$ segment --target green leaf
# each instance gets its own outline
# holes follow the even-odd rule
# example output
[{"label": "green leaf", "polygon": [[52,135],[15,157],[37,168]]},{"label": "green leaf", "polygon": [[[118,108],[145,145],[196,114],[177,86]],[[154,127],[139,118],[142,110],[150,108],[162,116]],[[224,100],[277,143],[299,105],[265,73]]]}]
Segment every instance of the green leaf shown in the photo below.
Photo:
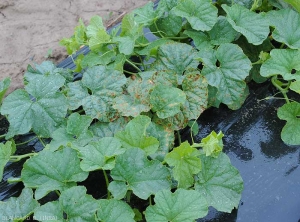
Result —
[{"label": "green leaf", "polygon": [[105,30],[105,28],[103,24],[102,19],[101,17],[96,15],[97,16],[93,16],[90,20],[90,22],[88,26],[87,25],[87,29],[86,33],[89,38],[93,37],[93,36],[97,35],[98,31],[101,30]]},{"label": "green leaf", "polygon": [[153,84],[149,84],[149,82],[141,80],[142,79],[135,79],[129,83],[128,88],[127,86],[127,91],[129,95],[122,95],[115,98],[113,108],[119,111],[122,115],[123,116],[131,116],[135,117],[139,115],[143,112],[148,112],[150,109],[150,98],[149,93],[152,88],[153,88]]},{"label": "green leaf", "polygon": [[160,32],[162,36],[172,37],[173,36],[177,36],[181,30],[182,26],[182,18],[173,14],[168,14],[168,16],[160,18],[155,23],[155,25],[152,25],[150,28],[151,31],[158,36],[160,36],[159,33],[155,33],[158,32]]},{"label": "green leaf", "polygon": [[[68,94],[70,109],[74,110],[81,106],[82,106],[86,114],[93,118],[96,118],[104,122],[109,122],[117,117],[118,115],[112,107],[112,103],[114,98],[119,95],[123,92],[122,86],[126,83],[126,78],[121,72],[114,70],[109,69],[103,66],[96,66],[91,68],[90,68],[84,73],[81,81],[74,82],[68,84],[69,88]],[[91,92],[91,96],[88,92],[89,89]]]},{"label": "green leaf", "polygon": [[191,187],[194,183],[194,175],[200,172],[201,168],[200,153],[197,149],[190,146],[188,142],[184,142],[178,147],[173,149],[171,152],[166,155],[165,160],[169,165],[175,167],[172,170],[174,178],[174,179],[178,181],[178,188],[187,188]]},{"label": "green leaf", "polygon": [[216,7],[213,5],[211,0],[179,0],[178,5],[172,9],[172,11],[175,15],[180,16],[187,19],[188,21],[191,25],[193,29],[202,31],[206,31],[211,30],[217,21],[217,15],[218,11]]},{"label": "green leaf", "polygon": [[93,132],[94,135],[100,138],[107,137],[112,137],[118,132],[124,130],[125,127],[129,120],[122,117],[113,122],[108,123],[98,122],[94,124],[91,125],[89,129]]},{"label": "green leaf", "polygon": [[129,36],[125,36],[121,37],[122,36],[118,36],[113,38],[113,41],[115,41],[119,43],[118,46],[120,53],[123,53],[125,55],[131,55],[133,53],[135,44],[135,38]]},{"label": "green leaf", "polygon": [[206,155],[207,156],[211,156],[217,158],[220,153],[222,152],[223,148],[223,143],[222,139],[224,135],[221,131],[218,134],[214,131],[212,131],[209,135],[201,140],[201,146]]},{"label": "green leaf", "polygon": [[52,152],[45,150],[41,152],[36,156],[29,159],[24,163],[22,172],[21,173],[21,177],[25,187],[36,188],[35,195],[36,199],[40,199],[51,191],[58,190],[62,191],[66,189],[76,185],[75,181],[76,182],[85,180],[89,174],[87,172],[83,172],[79,166],[80,162],[79,158],[77,156],[77,152],[69,148],[65,148],[59,151]]},{"label": "green leaf", "polygon": [[[82,186],[76,186],[62,192],[60,196],[58,201],[49,202],[35,210],[35,215],[34,213],[35,218],[41,221],[48,221],[43,218],[57,218],[57,221],[67,221],[74,222],[78,221],[87,222],[95,221],[96,210],[98,209],[98,204],[96,200],[90,195],[86,195],[86,188]],[[67,220],[63,219],[65,214],[67,216]]]},{"label": "green leaf", "polygon": [[165,14],[165,13],[170,11],[172,9],[178,4],[178,0],[160,0],[157,7],[158,14],[161,15]]},{"label": "green leaf", "polygon": [[148,136],[151,136],[156,138],[159,142],[159,147],[157,151],[149,156],[153,159],[159,159],[157,160],[163,161],[164,158],[167,153],[173,148],[174,144],[175,137],[174,136],[174,131],[171,129],[165,126],[159,125],[155,123],[151,122],[148,128],[147,127],[147,132]]},{"label": "green leaf", "polygon": [[2,221],[22,221],[26,220],[26,218],[32,214],[35,209],[39,206],[39,203],[34,199],[33,198],[33,194],[32,190],[28,188],[24,188],[21,194],[18,198],[14,197],[9,198],[6,202],[4,202],[0,201],[1,222]]},{"label": "green leaf", "polygon": [[[183,75],[184,71],[190,69],[196,69],[199,63],[194,59],[197,57],[195,49],[191,46],[183,43],[168,43],[170,44],[165,44],[160,46],[158,50],[158,57],[151,70],[157,71],[162,70],[171,70],[176,72],[178,76],[178,78]],[[178,83],[181,86],[181,82],[179,78]]]},{"label": "green leaf", "polygon": [[291,9],[285,9],[273,12],[272,11],[273,16],[271,16],[270,22],[275,28],[275,29],[272,34],[272,36],[276,41],[284,43],[289,47],[292,49],[300,49],[300,14]]},{"label": "green leaf", "polygon": [[300,1],[298,0],[283,0],[293,6],[298,12],[299,14],[300,12]]},{"label": "green leaf", "polygon": [[116,163],[115,167],[111,172],[111,176],[115,181],[111,182],[108,188],[116,199],[120,199],[124,197],[124,192],[120,193],[119,188],[127,190],[132,190],[135,195],[142,199],[146,200],[151,194],[155,194],[159,191],[165,189],[170,189],[171,185],[170,178],[170,174],[168,169],[158,161],[156,160],[149,161],[147,158],[146,153],[139,149],[133,148],[128,150],[124,153],[116,157]]},{"label": "green leaf", "polygon": [[237,169],[231,165],[230,160],[224,153],[220,153],[220,155],[216,158],[211,157],[201,156],[202,169],[198,176],[198,180],[195,185],[195,189],[202,195],[207,199],[208,205],[213,207],[219,211],[226,212],[230,213],[233,208],[237,208],[241,197],[241,193],[243,189],[243,181]]},{"label": "green leaf", "polygon": [[159,47],[165,45],[168,43],[174,43],[174,41],[169,39],[160,39],[162,38],[158,39],[149,43],[150,44],[140,50],[137,50],[138,54],[143,55],[151,55],[156,57],[157,55],[158,46]]},{"label": "green leaf", "polygon": [[122,146],[119,140],[113,137],[105,137],[96,142],[90,142],[87,146],[80,148],[78,157],[82,159],[80,163],[80,165],[81,169],[85,171],[94,171],[100,169],[106,170],[110,170],[114,168],[115,164],[115,162],[114,157],[125,152],[125,149],[120,146]]},{"label": "green leaf", "polygon": [[36,77],[40,75],[48,76],[50,75],[59,76],[56,78],[63,79],[60,77],[64,77],[65,78],[67,82],[69,82],[73,81],[73,74],[71,70],[64,68],[57,68],[53,62],[49,61],[44,61],[40,64],[35,64],[35,67],[28,65],[27,70],[25,73],[24,78],[25,82],[35,81]]},{"label": "green leaf", "polygon": [[140,8],[135,9],[133,12],[135,16],[135,20],[138,24],[142,24],[145,26],[151,25],[155,20],[157,16],[156,10],[155,12],[154,9],[154,3],[152,2],[148,2],[146,5]]},{"label": "green leaf", "polygon": [[99,205],[99,208],[97,212],[97,216],[98,220],[108,222],[135,222],[134,218],[135,214],[134,212],[129,205],[122,201],[113,199],[107,200],[102,199],[98,201]]},{"label": "green leaf", "polygon": [[3,176],[3,174],[4,168],[9,161],[10,160],[10,156],[15,152],[13,145],[11,141],[7,141],[4,145],[4,143],[0,143],[0,181],[2,180]]},{"label": "green leaf", "polygon": [[208,212],[208,208],[207,203],[204,197],[197,192],[193,190],[178,189],[173,193],[169,190],[165,190],[161,191],[156,194],[154,200],[156,205],[148,206],[145,212],[146,220],[149,221],[165,222],[169,221],[176,222],[194,222],[196,219],[201,218],[206,216]]},{"label": "green leaf", "polygon": [[238,4],[235,4],[230,7],[226,5],[222,5],[222,7],[225,11],[227,13],[227,17],[226,17],[228,21],[236,31],[241,33],[247,38],[248,42],[257,45],[261,44],[267,37],[269,34],[269,21],[264,15],[253,12],[242,6]]},{"label": "green leaf", "polygon": [[156,138],[147,136],[146,131],[147,128],[151,122],[150,118],[146,116],[141,115],[136,117],[127,124],[124,131],[120,131],[115,134],[116,138],[120,139],[121,143],[123,147],[128,149],[131,148],[139,148],[144,150],[148,155],[151,154],[155,153],[158,148],[159,144],[158,140]]},{"label": "green leaf", "polygon": [[116,54],[114,50],[108,49],[108,51],[104,50],[102,51],[104,52],[97,53],[93,52],[89,52],[88,54],[83,57],[81,64],[83,68],[96,66],[97,65],[106,65],[110,63],[115,56]]},{"label": "green leaf", "polygon": [[109,43],[111,43],[111,38],[109,34],[103,29],[98,31],[96,31],[98,32],[92,35],[94,36],[91,36],[88,43],[89,47],[92,51],[97,51],[101,50],[103,46]]},{"label": "green leaf", "polygon": [[300,94],[300,81],[295,81],[291,83],[289,88],[295,92],[299,94]]},{"label": "green leaf", "polygon": [[2,100],[6,92],[9,87],[11,82],[10,78],[5,78],[5,79],[0,81],[0,106],[2,102]]},{"label": "green leaf", "polygon": [[262,64],[260,71],[261,75],[265,77],[268,77],[280,74],[282,76],[284,80],[300,80],[300,52],[299,50],[285,49],[273,49],[270,53],[271,58]]},{"label": "green leaf", "polygon": [[68,117],[67,126],[67,131],[68,133],[76,136],[77,137],[79,137],[80,136],[82,132],[87,131],[87,130],[90,125],[92,121],[92,120],[89,116],[83,115],[81,115],[77,113],[73,113]]},{"label": "green leaf", "polygon": [[247,87],[244,79],[248,76],[251,69],[251,62],[248,58],[238,46],[233,44],[228,43],[220,45],[216,51],[205,51],[200,54],[204,67],[202,71],[202,75],[204,75],[207,80],[209,85],[216,87],[218,90],[216,97],[219,101],[227,105],[232,109],[238,109],[245,100],[246,91]]},{"label": "green leaf", "polygon": [[184,104],[186,100],[186,96],[184,92],[180,89],[163,85],[160,84],[154,88],[150,95],[150,102],[152,107],[152,111],[156,112],[159,118],[165,119],[166,118],[173,116],[178,113],[180,112],[180,106]]},{"label": "green leaf", "polygon": [[210,41],[209,37],[206,33],[194,30],[185,30],[184,33],[185,34],[189,36],[189,37],[193,39],[193,42],[195,46],[198,50],[201,50],[213,48],[213,46]]},{"label": "green leaf", "polygon": [[288,103],[279,108],[277,112],[278,118],[287,121],[286,125],[284,126],[281,133],[281,137],[283,141],[287,144],[292,145],[300,145],[300,136],[299,138],[300,132],[300,103],[296,102],[291,102],[293,103]]},{"label": "green leaf", "polygon": [[188,118],[189,119],[195,119],[199,118],[200,114],[207,108],[208,94],[208,85],[207,80],[196,72],[186,74],[182,84],[182,87],[183,91],[186,95],[186,102],[184,108],[184,113],[185,111]]},{"label": "green leaf", "polygon": [[209,32],[208,30],[208,34],[210,38],[210,43],[214,45],[219,45],[225,43],[230,43],[237,37],[238,33],[238,32],[235,31],[225,17],[221,16],[219,16],[217,22]]},{"label": "green leaf", "polygon": [[62,77],[53,75],[47,76],[37,75],[34,80],[30,81],[28,85],[25,87],[26,91],[21,89],[15,91],[9,95],[7,97],[3,102],[1,109],[1,113],[4,115],[8,115],[8,121],[10,122],[9,131],[6,138],[10,138],[18,134],[24,134],[28,132],[32,129],[36,134],[42,137],[50,137],[51,133],[58,128],[63,121],[67,113],[67,102],[65,96],[61,93],[56,91],[64,84],[65,79]]}]

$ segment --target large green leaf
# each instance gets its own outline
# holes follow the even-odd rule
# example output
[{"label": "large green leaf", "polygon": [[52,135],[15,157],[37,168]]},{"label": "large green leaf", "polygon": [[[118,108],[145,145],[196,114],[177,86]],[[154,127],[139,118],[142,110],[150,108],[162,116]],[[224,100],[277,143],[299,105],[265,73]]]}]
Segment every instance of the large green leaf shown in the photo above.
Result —
[{"label": "large green leaf", "polygon": [[200,31],[192,30],[185,30],[184,33],[185,34],[189,36],[193,41],[193,43],[198,50],[201,50],[213,48],[213,46],[210,41],[209,36],[205,33]]},{"label": "large green leaf", "polygon": [[115,167],[111,172],[111,177],[115,180],[111,182],[108,188],[116,199],[120,199],[124,197],[127,190],[132,190],[135,195],[142,199],[147,199],[151,194],[155,194],[159,191],[165,189],[170,189],[171,185],[170,176],[169,170],[157,160],[148,161],[146,153],[142,150],[134,148],[128,150],[124,153],[116,157],[116,163]]},{"label": "large green leaf", "polygon": [[150,118],[146,116],[141,115],[136,117],[127,124],[124,131],[120,131],[115,134],[116,138],[120,139],[121,143],[123,147],[128,149],[131,148],[138,148],[142,149],[148,154],[153,154],[158,149],[159,143],[157,139],[156,138],[147,136],[146,131],[146,130],[151,122]]},{"label": "large green leaf", "polygon": [[207,80],[196,72],[197,73],[190,73],[186,75],[183,81],[182,86],[183,91],[186,95],[186,102],[184,107],[184,111],[189,119],[197,119],[203,111],[207,108],[208,94],[208,85]]},{"label": "large green leaf", "polygon": [[[184,71],[191,68],[196,69],[199,63],[195,60],[196,56],[197,58],[195,49],[191,46],[187,44],[181,43],[170,43],[162,45],[161,45],[158,50],[158,57],[156,61],[153,65],[152,70],[158,71],[159,70],[171,70],[175,72],[176,72],[179,77],[178,78],[183,75]],[[178,82],[179,86],[181,83],[180,79],[179,78]]]},{"label": "large green leaf", "polygon": [[157,159],[161,161],[163,161],[163,160],[165,156],[173,147],[175,138],[174,135],[174,131],[171,129],[165,126],[156,124],[157,123],[151,122],[151,123],[147,129],[147,134],[150,136],[157,138],[159,142],[159,146],[158,150],[154,153],[149,156],[153,159]]},{"label": "large green leaf", "polygon": [[54,75],[45,76],[37,75],[34,80],[30,81],[26,87],[25,86],[26,91],[22,89],[17,90],[10,94],[3,102],[1,109],[1,113],[4,115],[8,115],[8,121],[10,122],[9,131],[6,138],[10,138],[17,134],[24,134],[28,132],[32,129],[37,135],[44,137],[50,137],[52,132],[57,129],[64,120],[67,113],[67,102],[65,96],[57,90],[64,84],[65,80],[63,77]]},{"label": "large green leaf", "polygon": [[154,200],[156,205],[148,206],[145,212],[146,219],[147,221],[166,222],[170,221],[175,222],[193,222],[197,219],[206,216],[208,212],[208,208],[207,203],[204,197],[196,191],[192,190],[177,189],[173,194],[170,190],[165,190],[158,192],[155,196]]},{"label": "large green leaf", "polygon": [[286,8],[288,9],[283,9],[279,11],[272,11],[270,18],[270,22],[275,28],[275,29],[272,34],[272,36],[276,41],[284,43],[288,46],[293,49],[300,49],[300,14],[291,9]]},{"label": "large green leaf", "polygon": [[131,207],[123,201],[112,199],[106,200],[102,199],[98,201],[99,207],[98,211],[97,212],[97,216],[100,221],[111,222],[135,222],[134,218],[135,214]]},{"label": "large green leaf", "polygon": [[174,179],[178,181],[178,187],[181,188],[188,188],[194,184],[194,175],[200,172],[201,168],[200,153],[197,149],[190,146],[188,142],[183,142],[179,147],[175,148],[169,153],[166,155],[165,160],[169,165],[175,167],[172,170],[174,178]]},{"label": "large green leaf", "polygon": [[93,16],[90,20],[90,22],[88,26],[87,27],[86,33],[89,38],[90,38],[96,35],[99,30],[105,30],[105,28],[103,24],[102,18],[99,16]]},{"label": "large green leaf", "polygon": [[29,159],[24,163],[22,172],[21,173],[21,177],[25,187],[36,188],[35,197],[36,199],[40,199],[51,191],[58,190],[62,191],[68,188],[76,185],[76,182],[85,180],[89,174],[87,172],[83,172],[79,166],[80,162],[79,158],[77,156],[77,152],[69,148],[65,148],[59,151],[52,152],[45,150],[41,152],[36,156]]},{"label": "large green leaf", "polygon": [[154,22],[157,17],[157,13],[154,9],[154,3],[152,2],[148,2],[146,5],[140,8],[135,9],[133,12],[135,16],[135,20],[138,24],[142,24],[146,26],[150,25]]},{"label": "large green leaf", "polygon": [[181,90],[177,88],[173,87],[171,87],[160,84],[154,88],[150,95],[150,102],[152,107],[152,111],[156,112],[156,113],[158,117],[163,119],[174,116],[176,114],[180,112],[180,108],[186,101],[186,97],[185,93]]},{"label": "large green leaf", "polygon": [[233,208],[237,208],[241,197],[241,193],[243,189],[243,181],[237,169],[231,165],[230,160],[224,153],[220,153],[220,154],[217,158],[211,157],[201,156],[202,169],[198,176],[198,180],[195,185],[195,189],[207,199],[208,205],[212,206],[219,211],[227,212],[231,212]]},{"label": "large green leaf", "polygon": [[7,141],[4,145],[4,143],[0,143],[0,182],[2,181],[3,173],[5,165],[9,162],[10,158],[10,157],[15,151],[15,147],[14,147],[12,142],[11,141]]},{"label": "large green leaf", "polygon": [[150,109],[150,98],[149,93],[152,88],[153,88],[153,84],[149,84],[149,82],[141,80],[142,79],[136,79],[132,81],[128,85],[127,89],[128,95],[122,95],[115,98],[113,108],[119,111],[122,115],[123,116],[131,116],[135,117],[139,115],[143,112],[148,112]]},{"label": "large green leaf", "polygon": [[230,43],[220,45],[216,51],[205,51],[200,54],[204,67],[202,71],[202,75],[204,75],[207,80],[209,85],[216,87],[218,91],[216,95],[216,99],[227,105],[232,109],[238,109],[244,101],[247,87],[244,79],[248,76],[251,69],[251,62],[248,58],[238,46]]},{"label": "large green leaf", "polygon": [[299,14],[300,12],[300,1],[298,0],[283,0],[293,6],[298,12]]},{"label": "large green leaf", "polygon": [[97,53],[93,52],[90,52],[82,58],[82,60],[80,64],[82,67],[83,68],[92,67],[98,65],[105,65],[109,64],[116,55],[116,52],[110,49],[107,49]]},{"label": "large green leaf", "polygon": [[168,37],[177,36],[180,31],[181,31],[182,25],[182,18],[171,13],[172,14],[169,14],[165,17],[163,17],[157,20],[150,28],[151,31],[158,36],[166,36]]},{"label": "large green leaf", "polygon": [[111,137],[106,137],[102,138],[98,141],[89,143],[87,146],[80,148],[79,152],[79,156],[82,160],[80,164],[81,169],[85,171],[92,171],[100,169],[109,170],[110,170],[115,166],[115,162],[114,157],[125,152],[125,149],[120,146],[122,146],[120,142],[117,138]]},{"label": "large green leaf", "polygon": [[122,118],[122,117],[113,122],[108,123],[98,122],[94,124],[91,125],[89,129],[93,132],[94,135],[100,138],[107,137],[112,137],[119,131],[125,130],[124,129],[129,120],[126,118]]},{"label": "large green leaf", "polygon": [[269,21],[264,15],[253,12],[242,6],[238,4],[235,4],[230,7],[226,5],[222,5],[222,7],[225,11],[227,13],[227,17],[226,17],[228,21],[236,31],[241,33],[247,38],[248,42],[257,45],[261,44],[267,37],[269,34]]},{"label": "large green leaf", "polygon": [[213,5],[211,0],[179,0],[178,5],[172,9],[172,11],[175,15],[180,16],[187,19],[188,21],[191,25],[193,29],[197,30],[206,31],[211,30],[217,21],[217,15],[218,11],[216,7]]},{"label": "large green leaf", "polygon": [[273,49],[270,53],[271,58],[264,62],[261,67],[260,72],[262,76],[267,77],[280,74],[285,80],[300,80],[300,52],[299,50],[287,49]]},{"label": "large green leaf", "polygon": [[33,198],[33,194],[32,190],[28,188],[24,188],[22,191],[21,195],[17,198],[16,197],[12,197],[8,200],[5,202],[0,201],[0,209],[1,215],[0,217],[1,221],[25,221],[27,217],[29,217],[33,212],[39,205],[39,203],[34,199]]},{"label": "large green leaf", "polygon": [[1,106],[2,100],[6,92],[10,85],[11,80],[9,79],[11,78],[6,78],[0,81],[0,104]]},{"label": "large green leaf", "polygon": [[[98,204],[96,200],[90,195],[86,195],[86,188],[81,186],[76,186],[62,192],[60,196],[58,201],[49,202],[36,209],[34,213],[35,218],[40,221],[49,221],[49,218],[56,218],[55,221],[59,221],[78,222],[78,221],[87,222],[95,221],[96,210],[98,209]],[[66,215],[68,219],[64,219],[64,215]]]},{"label": "large green leaf", "polygon": [[299,138],[300,132],[300,103],[296,102],[291,102],[293,103],[288,103],[279,108],[277,114],[279,119],[285,120],[287,121],[286,125],[283,128],[281,133],[281,137],[283,141],[287,144],[292,145],[300,145],[300,136]]},{"label": "large green leaf", "polygon": [[[85,113],[93,118],[97,118],[101,121],[108,122],[112,119],[116,118],[117,114],[115,110],[112,107],[112,102],[114,98],[122,93],[122,87],[126,82],[126,78],[121,72],[114,70],[109,69],[103,66],[96,66],[88,69],[83,75],[83,80],[68,84],[69,88],[68,95],[70,108],[73,110],[77,109],[79,106],[83,106]],[[90,90],[91,94],[87,91]]]},{"label": "large green leaf", "polygon": [[82,132],[86,131],[90,125],[92,121],[92,120],[89,116],[83,115],[81,115],[77,113],[73,113],[68,117],[67,126],[67,131],[68,133],[76,136],[77,137],[79,137],[80,136]]}]

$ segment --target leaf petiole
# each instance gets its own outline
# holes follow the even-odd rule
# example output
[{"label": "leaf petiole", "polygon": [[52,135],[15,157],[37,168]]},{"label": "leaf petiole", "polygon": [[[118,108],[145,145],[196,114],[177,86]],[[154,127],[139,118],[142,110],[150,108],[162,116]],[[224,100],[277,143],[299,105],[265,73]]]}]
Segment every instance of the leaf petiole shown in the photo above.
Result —
[{"label": "leaf petiole", "polygon": [[105,170],[103,170],[103,172],[105,179],[107,189],[107,193],[108,199],[111,199],[111,195],[109,189],[108,191],[109,182],[107,174]]},{"label": "leaf petiole", "polygon": [[17,162],[21,160],[22,159],[29,157],[38,155],[38,153],[27,153],[29,154],[20,155],[16,155],[10,156],[10,157],[9,161],[13,162]]},{"label": "leaf petiole", "polygon": [[[284,98],[286,101],[286,103],[290,103],[289,99],[287,95],[288,90],[283,88],[276,82],[280,81],[277,79],[277,74],[275,77],[274,75],[271,79],[272,84],[283,94]],[[288,83],[287,87],[288,89],[289,85]]]},{"label": "leaf petiole", "polygon": [[134,63],[127,59],[126,58],[126,62],[133,66],[138,72],[142,72],[139,67],[137,67]]},{"label": "leaf petiole", "polygon": [[18,146],[26,144],[37,138],[37,136],[34,137],[26,141],[21,143],[17,143],[16,146]]}]

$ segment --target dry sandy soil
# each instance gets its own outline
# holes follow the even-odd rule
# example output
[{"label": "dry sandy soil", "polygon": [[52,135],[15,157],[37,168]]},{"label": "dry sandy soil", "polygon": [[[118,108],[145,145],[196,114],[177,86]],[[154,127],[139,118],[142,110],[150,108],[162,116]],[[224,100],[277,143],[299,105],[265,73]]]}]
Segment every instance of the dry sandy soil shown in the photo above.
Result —
[{"label": "dry sandy soil", "polygon": [[94,15],[100,15],[107,26],[114,24],[116,21],[135,8],[142,6],[148,2],[148,0],[0,0],[0,80],[8,76],[13,80],[9,91],[22,87],[23,77],[24,72],[28,64],[39,63],[46,59],[47,55],[50,54],[50,59],[56,63],[66,58],[66,52],[64,48],[60,46],[58,42],[64,37],[70,37],[73,33],[74,28],[77,24],[80,17],[87,24],[90,18]]}]

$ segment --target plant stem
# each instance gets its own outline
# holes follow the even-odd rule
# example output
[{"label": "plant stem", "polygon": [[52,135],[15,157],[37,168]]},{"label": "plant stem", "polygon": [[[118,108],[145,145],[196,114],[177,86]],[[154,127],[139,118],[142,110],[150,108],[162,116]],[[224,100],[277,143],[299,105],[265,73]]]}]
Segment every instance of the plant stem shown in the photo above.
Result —
[{"label": "plant stem", "polygon": [[24,158],[25,158],[38,155],[37,153],[27,153],[29,154],[19,155],[14,155],[10,156],[10,160],[9,161],[13,162],[17,162]]},{"label": "plant stem", "polygon": [[287,90],[285,89],[284,89],[276,83],[277,78],[277,74],[275,77],[274,75],[271,79],[272,84],[282,93],[286,101],[286,103],[290,103],[289,98],[288,99],[286,92],[287,94]]},{"label": "plant stem", "polygon": [[181,142],[181,137],[179,131],[180,130],[176,130],[178,141],[180,146]]},{"label": "plant stem", "polygon": [[6,134],[2,134],[4,135],[0,135],[0,139],[5,138]]},{"label": "plant stem", "polygon": [[152,199],[150,194],[149,200],[149,204],[151,207],[152,203]]},{"label": "plant stem", "polygon": [[142,72],[137,66],[130,61],[131,60],[126,59],[126,62],[133,66],[138,72]]},{"label": "plant stem", "polygon": [[55,190],[56,194],[59,196],[60,196],[60,192],[57,190]]},{"label": "plant stem", "polygon": [[44,148],[46,146],[41,137],[38,137],[39,140],[43,146]]},{"label": "plant stem", "polygon": [[107,193],[108,199],[111,199],[111,195],[109,189],[108,191],[109,182],[108,177],[105,170],[103,170],[103,172],[105,179],[107,189]]},{"label": "plant stem", "polygon": [[182,40],[190,38],[187,36],[182,36],[180,37],[164,37],[164,39],[178,40]]},{"label": "plant stem", "polygon": [[165,38],[164,37],[158,27],[156,21],[154,23],[155,27],[161,38]]},{"label": "plant stem", "polygon": [[126,199],[127,203],[130,203],[131,197],[131,195],[132,191],[130,190],[128,190],[126,194]]},{"label": "plant stem", "polygon": [[37,138],[37,136],[34,137],[24,142],[16,144],[16,146],[22,145],[28,143],[33,140]]}]

